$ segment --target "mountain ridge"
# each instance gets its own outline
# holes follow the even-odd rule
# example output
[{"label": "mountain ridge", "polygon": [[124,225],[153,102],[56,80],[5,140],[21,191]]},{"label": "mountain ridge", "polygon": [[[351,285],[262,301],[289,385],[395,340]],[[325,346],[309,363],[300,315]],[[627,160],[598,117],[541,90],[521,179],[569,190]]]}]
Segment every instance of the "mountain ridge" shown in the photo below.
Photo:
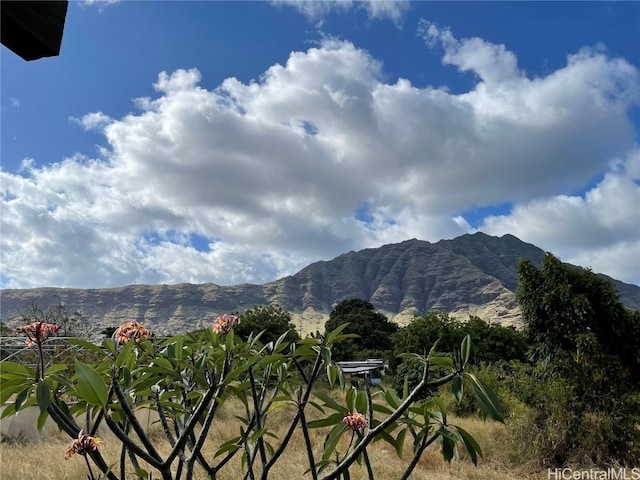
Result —
[{"label": "mountain ridge", "polygon": [[[433,243],[416,239],[341,254],[331,260],[314,262],[296,273],[262,285],[248,284],[221,286],[215,284],[137,285],[96,289],[43,288],[1,290],[0,317],[9,324],[14,324],[24,310],[35,304],[42,307],[60,302],[70,311],[80,311],[95,330],[134,320],[141,321],[158,332],[173,333],[189,330],[211,321],[219,314],[245,310],[256,305],[278,304],[293,315],[294,322],[301,332],[321,331],[332,305],[345,298],[363,298],[402,325],[415,316],[430,310],[449,312],[457,316],[477,315],[487,321],[510,325],[521,325],[520,313],[514,297],[518,282],[516,263],[522,257],[540,265],[545,252],[534,245],[523,242],[513,235],[498,237],[475,233]],[[623,303],[630,309],[640,309],[640,287],[624,283],[602,275],[614,282]]]}]

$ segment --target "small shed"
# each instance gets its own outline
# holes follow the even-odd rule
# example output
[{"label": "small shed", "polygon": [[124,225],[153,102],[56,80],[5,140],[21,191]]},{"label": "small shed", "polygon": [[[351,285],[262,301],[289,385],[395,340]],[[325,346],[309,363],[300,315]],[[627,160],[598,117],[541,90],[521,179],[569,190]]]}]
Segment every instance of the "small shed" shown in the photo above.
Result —
[{"label": "small shed", "polygon": [[381,359],[368,359],[366,360],[342,361],[336,363],[343,373],[345,377],[351,377],[353,383],[355,383],[354,378],[359,378],[363,380],[365,384],[367,383],[371,385],[380,385],[382,377],[385,375],[386,368],[388,368],[388,363]]}]

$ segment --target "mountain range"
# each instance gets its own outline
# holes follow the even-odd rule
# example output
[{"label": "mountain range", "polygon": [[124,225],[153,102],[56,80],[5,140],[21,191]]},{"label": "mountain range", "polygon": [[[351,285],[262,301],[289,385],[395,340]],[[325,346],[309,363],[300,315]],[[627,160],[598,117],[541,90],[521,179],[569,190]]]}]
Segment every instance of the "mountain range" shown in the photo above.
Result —
[{"label": "mountain range", "polygon": [[[404,325],[416,315],[432,310],[447,312],[466,318],[474,314],[487,321],[516,326],[521,325],[520,312],[514,296],[518,286],[517,261],[522,257],[540,265],[544,251],[511,235],[494,237],[479,232],[433,243],[416,239],[343,254],[330,261],[319,261],[304,268],[297,273],[263,285],[247,284],[224,286],[213,284],[139,285],[97,289],[47,288],[1,290],[0,318],[10,326],[19,321],[21,312],[34,305],[44,307],[61,303],[71,312],[79,311],[95,331],[131,320],[140,321],[160,335],[191,330],[209,322],[222,313],[240,312],[257,305],[277,304],[291,313],[297,328],[303,333],[322,329],[333,305],[344,298],[359,298],[369,300],[378,310]],[[640,309],[640,287],[624,283],[602,275],[615,283],[621,302],[631,309]]]}]

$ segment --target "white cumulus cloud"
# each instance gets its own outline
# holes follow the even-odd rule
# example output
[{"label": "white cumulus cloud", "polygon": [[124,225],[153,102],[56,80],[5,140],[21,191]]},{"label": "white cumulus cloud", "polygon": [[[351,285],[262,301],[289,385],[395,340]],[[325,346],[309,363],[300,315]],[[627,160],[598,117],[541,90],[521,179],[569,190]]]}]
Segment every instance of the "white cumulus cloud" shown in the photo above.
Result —
[{"label": "white cumulus cloud", "polygon": [[311,21],[316,21],[320,20],[327,15],[332,12],[344,13],[354,9],[360,9],[365,11],[370,19],[375,19],[379,20],[388,19],[392,21],[397,25],[401,24],[404,16],[410,5],[409,0],[297,0],[271,0],[272,5],[280,5],[291,6],[307,17]]},{"label": "white cumulus cloud", "polygon": [[[96,111],[77,121],[84,127],[102,131],[107,145],[99,158],[74,157],[41,167],[27,161],[20,172],[0,171],[2,213],[0,256],[6,286],[26,287],[47,285],[93,287],[139,283],[215,282],[221,284],[264,282],[292,273],[314,260],[327,259],[344,252],[415,237],[433,241],[473,231],[461,213],[473,207],[515,203],[509,216],[488,218],[480,228],[490,233],[510,233],[561,254],[564,260],[588,264],[621,280],[638,281],[638,146],[628,111],[639,103],[638,70],[624,59],[611,58],[603,51],[585,49],[569,57],[566,65],[544,77],[530,78],[517,68],[515,53],[477,38],[457,40],[450,31],[434,27],[426,39],[448,64],[477,73],[477,85],[460,95],[432,87],[418,88],[407,79],[386,83],[383,64],[350,42],[331,39],[305,51],[291,53],[285,65],[273,65],[255,82],[245,83],[231,77],[212,90],[200,87],[201,75],[197,68],[160,73],[154,85],[158,95],[134,101],[140,110],[117,119]],[[598,176],[602,179],[582,197],[562,193],[581,190]]]}]

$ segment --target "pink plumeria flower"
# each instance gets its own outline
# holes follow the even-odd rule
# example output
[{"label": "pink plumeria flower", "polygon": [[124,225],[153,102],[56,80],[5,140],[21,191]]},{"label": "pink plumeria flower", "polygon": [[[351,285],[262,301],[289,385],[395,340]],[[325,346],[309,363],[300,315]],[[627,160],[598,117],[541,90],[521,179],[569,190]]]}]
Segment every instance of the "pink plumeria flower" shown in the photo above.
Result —
[{"label": "pink plumeria flower", "polygon": [[367,420],[363,414],[356,412],[355,413],[347,412],[343,418],[343,422],[350,428],[354,431],[361,431],[367,428],[368,424]]},{"label": "pink plumeria flower", "polygon": [[81,430],[79,433],[78,437],[66,451],[65,455],[65,459],[69,459],[72,455],[77,454],[85,456],[91,452],[97,450],[99,444],[104,443],[100,438],[87,435]]},{"label": "pink plumeria flower", "polygon": [[236,325],[240,323],[240,318],[234,315],[225,314],[215,319],[213,327],[214,332],[219,335],[227,333]]},{"label": "pink plumeria flower", "polygon": [[131,321],[127,323],[120,326],[116,331],[114,337],[117,342],[122,344],[127,343],[131,340],[133,340],[138,343],[149,338],[150,334],[148,330],[141,324],[135,321]]},{"label": "pink plumeria flower", "polygon": [[16,328],[16,332],[25,334],[27,337],[26,344],[27,346],[38,345],[42,345],[47,339],[61,328],[61,325],[51,324],[44,322],[33,322],[35,323]]}]

